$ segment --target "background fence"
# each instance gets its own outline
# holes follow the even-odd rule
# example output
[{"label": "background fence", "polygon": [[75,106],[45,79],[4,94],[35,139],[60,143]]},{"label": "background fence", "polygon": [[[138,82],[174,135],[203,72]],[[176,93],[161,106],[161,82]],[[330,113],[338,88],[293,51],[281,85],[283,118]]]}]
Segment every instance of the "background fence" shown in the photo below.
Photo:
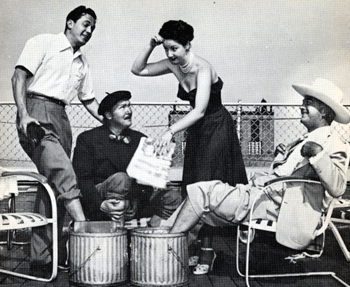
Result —
[{"label": "background fence", "polygon": [[[245,163],[247,167],[256,166],[260,166],[265,167],[271,164],[275,147],[279,142],[288,143],[305,133],[306,129],[300,122],[300,111],[299,106],[290,104],[242,104],[238,103],[236,104],[225,104],[225,106],[231,114],[236,124],[237,132],[240,142]],[[184,104],[174,103],[133,103],[133,124],[132,128],[140,131],[150,137],[158,138],[167,127],[190,111],[190,106]],[[0,129],[1,143],[0,158],[1,164],[8,166],[24,166],[31,165],[31,161],[19,145],[15,122],[16,114],[16,108],[15,104],[9,103],[0,103]],[[66,108],[71,122],[73,133],[74,145],[77,135],[84,131],[101,124],[89,114],[81,104],[74,104]],[[186,131],[175,134],[176,147],[173,166],[181,166],[183,162],[184,151],[186,146]],[[332,126],[344,140],[350,142],[350,124],[344,125],[333,123]]]}]

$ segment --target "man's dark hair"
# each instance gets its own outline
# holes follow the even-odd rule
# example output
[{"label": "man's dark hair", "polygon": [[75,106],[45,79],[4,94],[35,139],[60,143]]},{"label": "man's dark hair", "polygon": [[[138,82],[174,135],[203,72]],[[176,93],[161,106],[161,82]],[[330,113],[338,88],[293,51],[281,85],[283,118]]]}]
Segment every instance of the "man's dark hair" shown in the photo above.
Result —
[{"label": "man's dark hair", "polygon": [[327,105],[322,102],[321,103],[324,109],[325,113],[324,118],[329,125],[334,121],[335,117],[335,112]]},{"label": "man's dark hair", "polygon": [[320,108],[318,109],[320,113],[324,113],[323,118],[330,126],[333,121],[334,121],[335,117],[335,112],[326,104],[317,98],[316,98],[312,96],[308,96],[308,97],[312,97],[320,106]]},{"label": "man's dark hair", "polygon": [[78,20],[83,16],[86,14],[88,14],[95,19],[96,22],[97,18],[97,17],[95,13],[91,8],[87,8],[84,6],[79,6],[73,10],[67,15],[66,19],[65,32],[68,28],[67,23],[70,19],[71,20],[75,23]]}]

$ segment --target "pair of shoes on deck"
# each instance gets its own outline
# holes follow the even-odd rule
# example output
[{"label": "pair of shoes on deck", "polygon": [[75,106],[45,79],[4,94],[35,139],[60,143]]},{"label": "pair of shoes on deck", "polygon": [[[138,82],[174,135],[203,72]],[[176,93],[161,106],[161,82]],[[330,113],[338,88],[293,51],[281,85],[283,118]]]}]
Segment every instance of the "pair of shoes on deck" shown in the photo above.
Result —
[{"label": "pair of shoes on deck", "polygon": [[201,248],[201,251],[208,251],[213,252],[213,257],[209,266],[209,264],[197,264],[194,269],[193,272],[194,275],[204,275],[208,273],[208,272],[213,270],[213,266],[216,258],[217,256],[213,248]]}]

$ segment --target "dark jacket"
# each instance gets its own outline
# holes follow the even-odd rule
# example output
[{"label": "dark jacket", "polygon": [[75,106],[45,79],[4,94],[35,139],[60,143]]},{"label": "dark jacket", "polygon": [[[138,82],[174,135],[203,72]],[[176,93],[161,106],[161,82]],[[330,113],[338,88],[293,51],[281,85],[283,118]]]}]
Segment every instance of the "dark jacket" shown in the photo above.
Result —
[{"label": "dark jacket", "polygon": [[108,218],[105,214],[100,211],[100,206],[104,199],[100,197],[94,185],[104,182],[109,176],[118,172],[125,172],[128,165],[139,144],[141,137],[145,137],[145,135],[137,131],[131,129],[127,129],[127,133],[130,137],[131,141],[128,145],[122,141],[111,140],[109,136],[111,133],[106,125],[104,125],[79,134],[77,140],[73,160],[73,166],[78,180],[78,184],[82,194],[82,203],[84,212],[87,218],[91,220],[107,220]]}]

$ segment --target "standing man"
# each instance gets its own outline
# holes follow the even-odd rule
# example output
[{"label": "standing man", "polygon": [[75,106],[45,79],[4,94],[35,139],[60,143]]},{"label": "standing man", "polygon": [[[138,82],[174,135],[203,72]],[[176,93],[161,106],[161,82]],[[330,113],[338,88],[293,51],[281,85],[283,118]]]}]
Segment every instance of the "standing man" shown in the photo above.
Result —
[{"label": "standing man", "polygon": [[[56,194],[58,201],[58,234],[60,239],[62,235],[64,217],[67,210],[74,221],[86,221],[80,202],[80,191],[77,187],[76,177],[70,159],[72,144],[72,133],[68,117],[64,108],[77,96],[89,112],[97,119],[102,121],[102,117],[98,115],[97,110],[99,106],[94,94],[91,77],[87,60],[80,50],[90,39],[95,28],[97,16],[93,10],[80,5],[68,14],[64,32],[56,35],[50,34],[44,34],[38,35],[28,40],[15,67],[15,71],[11,79],[15,101],[17,106],[17,126],[20,144],[35,164],[39,173],[45,176]],[[41,269],[51,266],[51,238],[45,227],[33,229],[31,252],[31,269]],[[44,214],[50,214],[48,198],[42,189],[38,188],[35,211]],[[43,138],[36,142],[31,141],[28,131],[29,123],[43,132]],[[65,248],[59,246],[59,265],[65,261]]]},{"label": "standing man", "polygon": [[125,172],[144,134],[130,128],[132,124],[132,111],[130,101],[131,95],[130,91],[117,91],[107,95],[102,101],[98,111],[104,118],[103,125],[84,132],[78,136],[73,159],[73,164],[83,196],[82,203],[87,219],[94,221],[107,220],[119,221],[123,218],[129,220],[134,218],[151,217],[149,224],[153,226],[159,226],[162,219],[167,219],[181,203],[182,199],[180,193],[166,189],[162,190],[154,190],[149,186],[139,185]]}]

